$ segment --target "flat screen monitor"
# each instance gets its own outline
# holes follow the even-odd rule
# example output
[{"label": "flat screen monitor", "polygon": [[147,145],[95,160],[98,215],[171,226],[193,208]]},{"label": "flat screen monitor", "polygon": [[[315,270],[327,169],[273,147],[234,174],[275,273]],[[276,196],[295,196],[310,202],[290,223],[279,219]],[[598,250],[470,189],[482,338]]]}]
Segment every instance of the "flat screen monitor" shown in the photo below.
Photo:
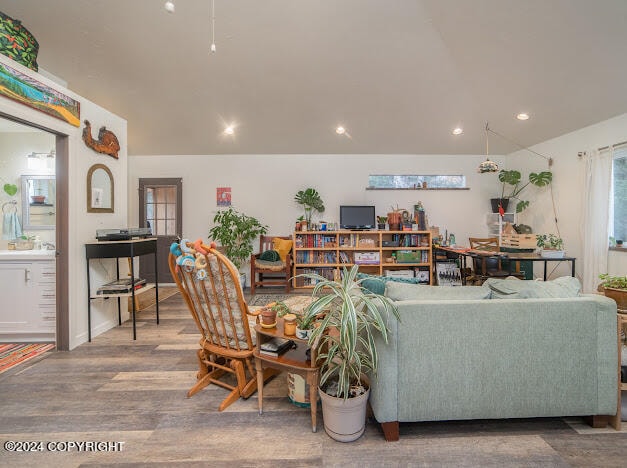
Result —
[{"label": "flat screen monitor", "polygon": [[373,229],[375,226],[375,206],[340,206],[340,227],[343,229]]}]

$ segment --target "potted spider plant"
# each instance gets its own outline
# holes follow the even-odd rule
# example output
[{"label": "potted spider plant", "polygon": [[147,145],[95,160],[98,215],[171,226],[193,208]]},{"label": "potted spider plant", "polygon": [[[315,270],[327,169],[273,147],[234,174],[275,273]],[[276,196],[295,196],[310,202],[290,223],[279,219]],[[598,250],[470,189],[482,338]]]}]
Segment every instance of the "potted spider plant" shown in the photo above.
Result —
[{"label": "potted spider plant", "polygon": [[361,436],[365,429],[366,406],[370,390],[364,376],[368,373],[373,375],[377,372],[378,355],[374,337],[380,335],[384,342],[388,343],[388,331],[384,318],[386,312],[400,318],[396,306],[386,297],[368,292],[361,287],[361,280],[357,280],[358,266],[354,265],[349,271],[344,266],[341,282],[336,282],[316,274],[307,274],[301,275],[317,281],[311,296],[316,300],[307,308],[304,319],[312,321],[314,317],[321,316],[319,327],[314,328],[309,339],[310,346],[317,346],[320,369],[319,395],[322,401],[322,407],[325,430],[329,436],[338,441],[347,442],[355,440]]}]

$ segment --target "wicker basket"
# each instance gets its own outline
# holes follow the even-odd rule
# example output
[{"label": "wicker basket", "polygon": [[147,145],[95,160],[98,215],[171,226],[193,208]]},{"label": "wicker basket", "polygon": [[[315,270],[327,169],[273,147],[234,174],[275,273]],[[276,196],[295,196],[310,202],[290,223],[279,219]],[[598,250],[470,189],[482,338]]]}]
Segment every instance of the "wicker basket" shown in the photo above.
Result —
[{"label": "wicker basket", "polygon": [[526,249],[533,249],[537,248],[537,242],[535,234],[503,234],[501,237],[501,241],[500,245],[503,247],[508,247]]},{"label": "wicker basket", "polygon": [[15,246],[15,250],[32,250],[34,246],[34,241],[30,240],[18,239],[16,242]]}]

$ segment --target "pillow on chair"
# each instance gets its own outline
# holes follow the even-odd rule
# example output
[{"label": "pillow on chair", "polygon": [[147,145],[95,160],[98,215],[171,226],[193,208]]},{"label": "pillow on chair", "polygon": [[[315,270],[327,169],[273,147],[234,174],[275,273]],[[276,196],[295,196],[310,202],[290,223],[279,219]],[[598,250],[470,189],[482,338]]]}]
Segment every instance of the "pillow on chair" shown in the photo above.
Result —
[{"label": "pillow on chair", "polygon": [[280,260],[280,256],[278,252],[275,250],[269,250],[262,252],[258,259],[271,262],[275,262]]},{"label": "pillow on chair", "polygon": [[281,261],[285,262],[287,255],[291,250],[293,241],[285,239],[277,238],[273,238],[273,244],[274,250],[276,250],[279,254]]}]

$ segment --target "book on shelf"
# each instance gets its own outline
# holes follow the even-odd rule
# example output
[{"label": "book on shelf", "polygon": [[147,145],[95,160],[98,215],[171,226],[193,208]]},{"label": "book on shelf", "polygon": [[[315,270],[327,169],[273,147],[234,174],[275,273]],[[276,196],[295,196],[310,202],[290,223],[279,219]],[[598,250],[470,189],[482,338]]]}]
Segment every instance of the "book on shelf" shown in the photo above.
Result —
[{"label": "book on shelf", "polygon": [[262,354],[277,357],[291,349],[296,343],[292,340],[286,339],[278,337],[274,337],[269,340],[265,342],[260,344],[259,349],[260,354]]},{"label": "book on shelf", "polygon": [[132,289],[139,289],[146,284],[146,279],[138,278],[134,278],[131,283],[131,278],[124,278],[122,279],[115,280],[105,284],[98,288],[97,294],[118,294],[131,292]]}]

